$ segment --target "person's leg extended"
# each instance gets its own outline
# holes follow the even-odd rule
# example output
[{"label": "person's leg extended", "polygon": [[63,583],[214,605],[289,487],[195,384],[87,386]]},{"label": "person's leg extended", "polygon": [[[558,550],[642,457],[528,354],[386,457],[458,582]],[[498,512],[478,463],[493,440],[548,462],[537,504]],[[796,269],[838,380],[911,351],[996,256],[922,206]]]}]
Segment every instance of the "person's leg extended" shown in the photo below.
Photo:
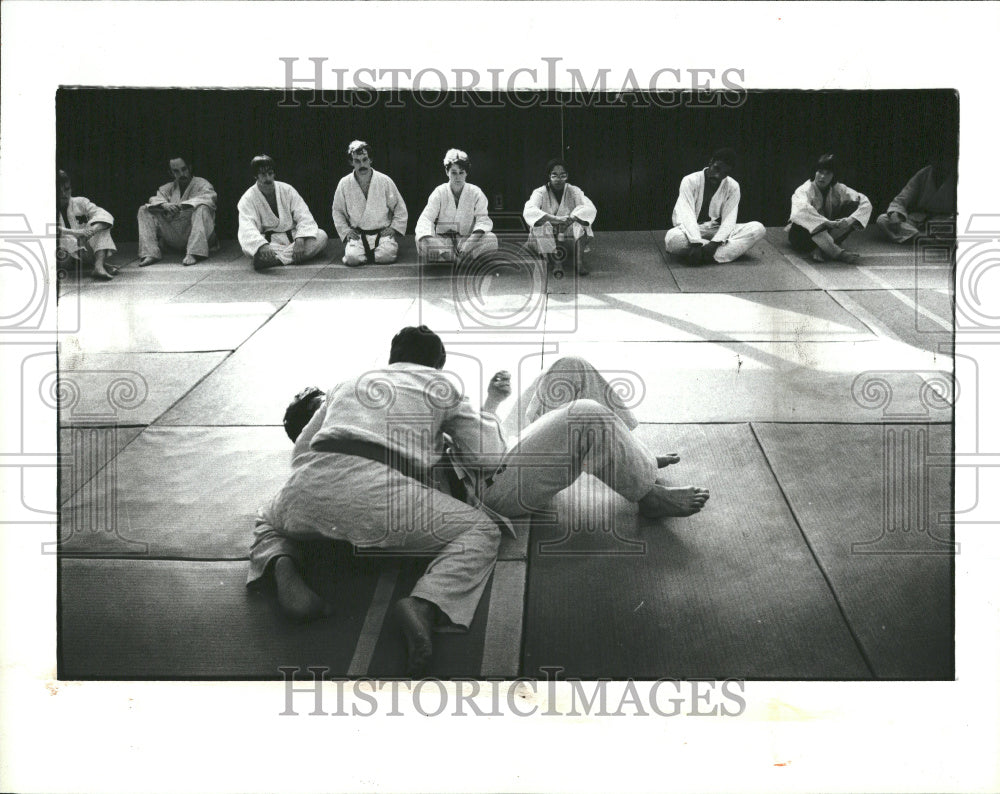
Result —
[{"label": "person's leg extended", "polygon": [[584,472],[593,475],[631,502],[638,503],[642,513],[651,517],[688,516],[701,509],[708,497],[707,490],[691,486],[669,487],[657,482],[658,460],[610,409],[592,400],[578,400],[544,415],[526,429],[508,456],[506,470],[499,474],[484,496],[484,504],[507,517],[521,516],[544,508],[553,496],[570,485]]}]

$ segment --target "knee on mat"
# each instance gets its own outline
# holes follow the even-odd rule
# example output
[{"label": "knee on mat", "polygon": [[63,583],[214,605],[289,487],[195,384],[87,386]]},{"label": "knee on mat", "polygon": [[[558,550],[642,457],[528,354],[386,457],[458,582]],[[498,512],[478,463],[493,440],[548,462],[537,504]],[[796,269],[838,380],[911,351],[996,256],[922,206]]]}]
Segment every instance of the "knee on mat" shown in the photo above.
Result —
[{"label": "knee on mat", "polygon": [[376,250],[374,254],[374,259],[376,264],[389,264],[394,262],[397,257],[397,252],[393,251]]}]

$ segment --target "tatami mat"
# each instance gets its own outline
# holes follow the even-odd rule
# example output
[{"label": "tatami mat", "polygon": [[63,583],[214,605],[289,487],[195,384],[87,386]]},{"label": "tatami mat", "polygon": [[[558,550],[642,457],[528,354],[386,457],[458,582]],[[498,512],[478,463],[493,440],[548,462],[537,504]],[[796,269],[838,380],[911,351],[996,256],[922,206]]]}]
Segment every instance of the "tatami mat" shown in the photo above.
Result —
[{"label": "tatami mat", "polygon": [[954,561],[950,553],[952,530],[947,518],[951,511],[950,464],[951,431],[949,425],[873,426],[819,425],[793,428],[782,424],[754,424],[754,428],[785,495],[877,676],[898,679],[951,679],[954,675]]},{"label": "tatami mat", "polygon": [[82,352],[73,348],[70,342],[60,342],[59,369],[64,392],[60,400],[59,419],[61,426],[77,424],[108,424],[143,425],[152,423],[217,367],[229,355],[224,352],[184,353],[118,353]]},{"label": "tatami mat", "polygon": [[142,432],[143,427],[80,427],[74,428],[64,427],[59,429],[59,451],[61,463],[59,469],[59,498],[61,503],[65,502],[97,473],[102,469]]},{"label": "tatami mat", "polygon": [[612,339],[627,341],[713,341],[735,339],[743,341],[845,341],[871,338],[871,331],[821,291],[727,294],[694,294],[672,295],[611,293],[599,295],[583,295],[561,304],[550,301],[546,316],[546,330],[566,341],[594,341]]},{"label": "tatami mat", "polygon": [[[867,678],[871,676],[747,425],[641,428],[647,444],[680,452],[683,462],[665,472],[670,483],[706,486],[712,495],[704,511],[692,518],[655,520],[639,519],[635,508],[591,479],[582,485],[600,489],[576,523],[568,522],[570,490],[557,500],[560,511],[557,525],[533,522],[529,566],[524,673],[539,677],[543,666],[563,667],[565,677],[632,677]],[[610,511],[614,520],[597,518]]]},{"label": "tatami mat", "polygon": [[238,559],[247,557],[257,509],[280,489],[289,473],[291,446],[281,427],[199,428],[151,428],[147,429],[112,461],[113,475],[98,476],[96,487],[83,487],[61,508],[61,535],[68,550],[83,554],[118,554],[195,559]]},{"label": "tatami mat", "polygon": [[935,352],[951,345],[954,328],[953,319],[953,303],[950,292],[934,290],[904,290],[878,291],[863,290],[857,291],[832,293],[832,297],[857,316],[862,317],[883,336],[887,336],[901,340],[912,346]]}]

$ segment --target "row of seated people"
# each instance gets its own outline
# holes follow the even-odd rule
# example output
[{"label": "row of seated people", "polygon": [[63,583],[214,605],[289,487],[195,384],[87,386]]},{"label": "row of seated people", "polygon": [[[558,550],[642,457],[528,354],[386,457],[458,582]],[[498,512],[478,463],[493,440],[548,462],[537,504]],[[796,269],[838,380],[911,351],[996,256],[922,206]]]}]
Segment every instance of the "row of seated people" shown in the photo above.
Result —
[{"label": "row of seated people", "polygon": [[[736,261],[765,235],[760,222],[737,223],[741,187],[730,174],[735,169],[736,153],[727,147],[714,152],[705,168],[683,177],[665,244],[667,252],[691,265]],[[329,240],[294,187],[275,179],[275,162],[265,154],[253,158],[251,172],[255,182],[238,201],[239,244],[258,270],[307,261],[323,252]],[[347,147],[352,169],[337,185],[332,210],[335,228],[344,245],[344,265],[391,264],[398,256],[397,236],[406,234],[408,216],[405,202],[391,177],[373,169],[373,147],[364,141],[354,141]],[[138,210],[139,266],[146,267],[162,258],[161,245],[185,251],[183,264],[191,265],[208,256],[217,243],[214,228],[217,195],[209,181],[193,175],[188,160],[176,157],[169,162],[173,178]],[[451,148],[443,160],[448,181],[432,191],[414,229],[421,261],[448,262],[498,249],[485,193],[467,180],[471,167],[467,153]],[[859,255],[842,247],[849,234],[868,225],[873,207],[865,195],[837,181],[837,159],[829,154],[819,157],[814,174],[793,193],[787,230],[790,246],[818,261],[858,262]],[[556,158],[546,164],[546,183],[534,191],[522,210],[532,250],[559,263],[569,260],[581,275],[586,275],[585,256],[592,240],[597,208],[579,187],[569,183],[566,162]],[[957,178],[954,159],[943,155],[912,177],[875,222],[888,239],[901,244],[922,234],[954,229]],[[59,256],[91,265],[95,279],[110,280],[118,271],[106,261],[116,249],[111,236],[113,217],[84,197],[74,197],[68,174],[58,171]]]}]

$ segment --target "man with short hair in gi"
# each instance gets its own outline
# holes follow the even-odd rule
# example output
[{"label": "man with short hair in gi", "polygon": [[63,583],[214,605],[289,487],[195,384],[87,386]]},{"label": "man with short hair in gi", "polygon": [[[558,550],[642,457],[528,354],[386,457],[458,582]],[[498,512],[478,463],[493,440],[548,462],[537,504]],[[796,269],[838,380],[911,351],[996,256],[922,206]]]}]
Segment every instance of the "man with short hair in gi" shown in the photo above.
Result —
[{"label": "man with short hair in gi", "polygon": [[684,177],[681,182],[679,195],[671,217],[675,227],[666,233],[664,242],[667,252],[683,259],[690,265],[731,262],[743,254],[765,236],[765,228],[760,222],[737,223],[740,194],[739,184],[729,174],[734,170],[736,157],[733,148],[722,148],[713,154],[707,167]]},{"label": "man with short hair in gi", "polygon": [[394,262],[398,254],[398,245],[394,234],[405,235],[408,216],[405,203],[392,179],[372,167],[373,147],[364,141],[353,140],[347,149],[353,171],[338,182],[332,208],[333,219],[338,234],[344,242],[345,250],[343,261],[348,267],[368,264],[385,264]]},{"label": "man with short hair in gi", "polygon": [[292,185],[275,180],[275,163],[266,153],[253,158],[250,169],[256,183],[244,193],[238,203],[238,239],[244,253],[253,258],[254,269],[258,271],[281,265],[298,264],[323,253],[329,237],[316,223],[306,203]]},{"label": "man with short hair in gi", "polygon": [[[531,422],[508,452],[494,410],[505,397],[502,372],[493,378],[483,412],[474,410],[452,381],[441,373],[447,356],[438,336],[423,326],[403,328],[392,341],[388,366],[342,382],[327,393],[324,403],[314,389],[300,394],[296,401],[315,411],[295,441],[291,476],[279,494],[259,512],[251,550],[248,585],[273,575],[280,605],[291,617],[305,619],[325,614],[323,602],[301,578],[299,541],[320,538],[348,541],[358,549],[378,549],[384,552],[437,552],[410,595],[396,603],[393,613],[407,639],[409,676],[424,676],[430,660],[434,625],[468,628],[497,558],[502,520],[542,509],[583,470],[600,479],[650,517],[689,516],[703,508],[709,491],[693,487],[669,487],[658,481],[657,468],[678,461],[676,456],[655,457],[632,433],[628,414],[588,396],[609,394],[606,386],[572,362],[558,372],[558,387],[536,389]],[[429,471],[443,457],[446,433],[450,441],[452,458],[470,478],[468,501],[461,501],[430,486]],[[553,457],[562,455],[566,465],[553,466]]]},{"label": "man with short hair in gi", "polygon": [[218,250],[214,229],[217,195],[213,187],[207,180],[192,175],[191,160],[176,156],[168,162],[173,181],[162,185],[154,196],[138,210],[139,245],[140,267],[151,265],[162,258],[159,240],[169,247],[186,251],[182,264],[188,266],[208,256],[211,250]]}]

